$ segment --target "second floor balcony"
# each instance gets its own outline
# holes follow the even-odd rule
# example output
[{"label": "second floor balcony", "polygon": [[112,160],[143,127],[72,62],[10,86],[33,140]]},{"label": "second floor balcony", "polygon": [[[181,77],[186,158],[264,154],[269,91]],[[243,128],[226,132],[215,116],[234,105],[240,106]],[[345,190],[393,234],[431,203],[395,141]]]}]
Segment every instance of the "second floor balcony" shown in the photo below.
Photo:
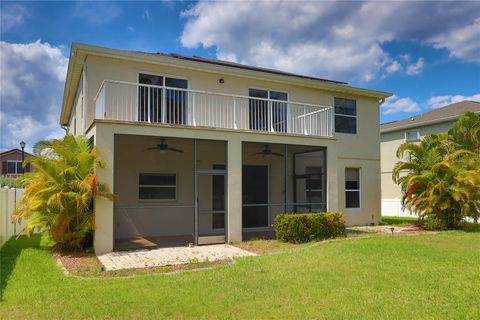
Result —
[{"label": "second floor balcony", "polygon": [[252,131],[327,137],[331,137],[333,133],[333,124],[334,116],[332,107],[284,100],[263,98],[222,93],[136,83],[112,80],[104,80],[95,98],[95,119],[148,123],[169,124],[174,125]]}]

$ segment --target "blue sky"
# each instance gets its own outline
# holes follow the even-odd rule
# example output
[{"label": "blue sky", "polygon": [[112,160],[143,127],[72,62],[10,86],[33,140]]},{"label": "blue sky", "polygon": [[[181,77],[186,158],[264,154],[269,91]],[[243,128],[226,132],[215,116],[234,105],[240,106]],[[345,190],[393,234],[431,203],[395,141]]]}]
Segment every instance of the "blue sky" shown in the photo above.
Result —
[{"label": "blue sky", "polygon": [[274,1],[252,2],[189,2],[185,1],[113,2],[19,2],[1,1],[0,36],[1,40],[0,55],[1,149],[15,147],[20,139],[25,139],[30,146],[39,139],[59,136],[62,132],[58,125],[58,118],[68,57],[71,43],[75,41],[123,49],[206,56],[344,81],[353,85],[392,92],[396,95],[381,106],[381,118],[383,122],[400,119],[464,99],[480,100],[480,3],[476,2],[317,2],[280,2]]}]

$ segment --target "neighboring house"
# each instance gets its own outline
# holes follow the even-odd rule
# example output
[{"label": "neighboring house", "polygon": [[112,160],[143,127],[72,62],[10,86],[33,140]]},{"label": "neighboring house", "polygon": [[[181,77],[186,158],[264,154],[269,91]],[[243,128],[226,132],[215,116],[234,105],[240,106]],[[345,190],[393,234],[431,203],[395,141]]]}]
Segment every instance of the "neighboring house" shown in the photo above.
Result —
[{"label": "neighboring house", "polygon": [[272,233],[272,225],[277,214],[287,212],[342,211],[348,225],[377,224],[380,220],[380,156],[379,103],[392,94],[348,86],[344,83],[205,58],[126,51],[73,43],[67,74],[60,123],[75,135],[84,134],[96,145],[107,165],[97,171],[98,181],[106,184],[119,198],[114,202],[97,198],[95,202],[96,232],[94,242],[96,253],[108,252],[125,245],[175,245],[231,242]]},{"label": "neighboring house", "polygon": [[[1,174],[6,176],[13,177],[17,177],[23,174],[23,169],[27,172],[31,172],[31,168],[30,164],[23,168],[22,163],[22,151],[18,149],[12,149],[8,150],[0,151],[0,156]],[[24,155],[27,156],[31,156],[31,154],[25,152]]]},{"label": "neighboring house", "polygon": [[392,179],[392,172],[395,165],[399,160],[396,156],[396,151],[401,144],[407,141],[419,141],[422,137],[432,133],[444,132],[451,128],[454,121],[462,114],[469,111],[480,113],[480,102],[468,101],[462,101],[412,117],[402,120],[382,124],[380,129],[381,133],[381,170],[382,192],[382,216],[409,216],[410,212],[403,210],[401,203],[402,194],[400,186],[395,184]]}]

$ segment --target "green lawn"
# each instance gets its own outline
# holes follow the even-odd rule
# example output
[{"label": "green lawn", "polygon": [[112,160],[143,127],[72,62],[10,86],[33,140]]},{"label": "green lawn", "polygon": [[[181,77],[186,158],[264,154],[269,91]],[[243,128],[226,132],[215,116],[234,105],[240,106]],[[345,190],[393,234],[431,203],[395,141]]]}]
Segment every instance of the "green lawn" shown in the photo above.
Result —
[{"label": "green lawn", "polygon": [[388,216],[384,216],[381,221],[380,224],[383,225],[396,225],[409,224],[416,223],[420,220],[416,217],[404,217]]},{"label": "green lawn", "polygon": [[213,269],[167,275],[140,276],[136,277],[86,280],[65,276],[57,265],[51,253],[48,240],[37,236],[30,239],[10,240],[1,250],[1,292],[0,319],[65,318],[230,318],[253,319],[263,318],[326,319],[480,319],[480,233],[458,231],[416,236],[390,236],[355,240],[345,239],[283,253],[238,259],[236,264]]}]

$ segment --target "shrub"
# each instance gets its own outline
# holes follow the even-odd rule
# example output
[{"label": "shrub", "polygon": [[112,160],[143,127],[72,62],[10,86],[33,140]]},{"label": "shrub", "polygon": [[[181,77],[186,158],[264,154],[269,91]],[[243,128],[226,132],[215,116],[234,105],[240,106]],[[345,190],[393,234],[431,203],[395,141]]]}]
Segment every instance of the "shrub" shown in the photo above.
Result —
[{"label": "shrub", "polygon": [[14,178],[1,175],[0,176],[0,187],[7,187],[14,188],[19,187],[19,185],[18,181]]},{"label": "shrub", "polygon": [[420,223],[424,229],[429,230],[433,230],[438,231],[443,230],[447,230],[448,228],[446,221],[444,219],[431,215],[432,216],[427,216],[424,218],[420,220]]},{"label": "shrub", "polygon": [[317,241],[330,238],[333,238],[345,235],[345,222],[341,213],[335,212],[324,212],[322,213],[315,213],[295,214],[289,213],[281,214],[276,216],[274,226],[277,239],[285,242],[296,243],[303,243],[311,241]]},{"label": "shrub", "polygon": [[459,223],[458,228],[466,232],[480,232],[480,223],[476,222],[469,222],[463,221]]}]

